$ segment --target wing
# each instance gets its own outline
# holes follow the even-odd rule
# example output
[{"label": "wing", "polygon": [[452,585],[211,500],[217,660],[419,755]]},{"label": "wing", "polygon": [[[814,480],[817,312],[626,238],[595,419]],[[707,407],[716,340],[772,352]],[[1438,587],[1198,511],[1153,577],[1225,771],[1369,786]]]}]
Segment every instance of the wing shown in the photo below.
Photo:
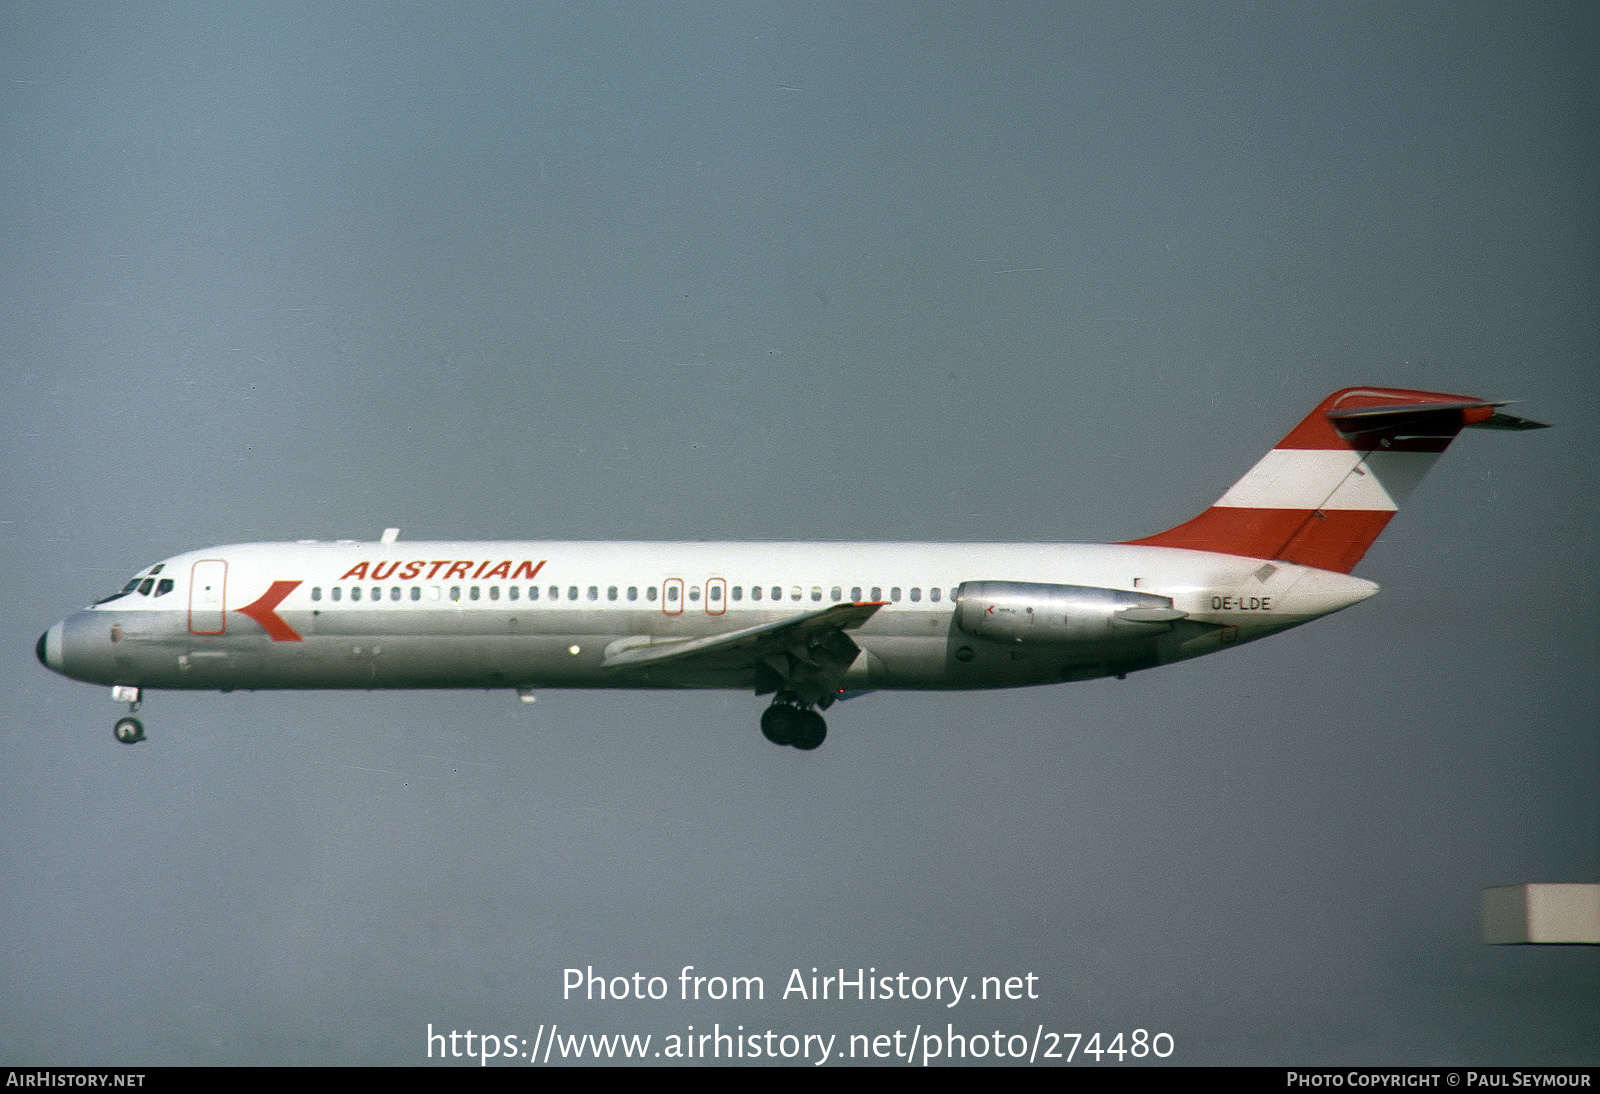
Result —
[{"label": "wing", "polygon": [[860,649],[845,631],[860,627],[885,604],[875,601],[838,604],[827,608],[718,635],[687,639],[656,639],[649,636],[633,636],[617,640],[607,647],[601,664],[607,668],[628,669],[670,665],[697,669],[762,668],[761,677],[771,680],[770,686],[758,687],[758,693],[785,688],[805,695],[810,702],[827,705]]},{"label": "wing", "polygon": [[835,633],[859,627],[883,606],[883,602],[862,602],[834,605],[825,609],[717,635],[690,639],[653,639],[647,635],[620,639],[607,647],[602,663],[606,667],[640,667],[671,662],[702,662],[708,666],[724,667],[733,663],[759,661],[771,656],[805,648]]}]

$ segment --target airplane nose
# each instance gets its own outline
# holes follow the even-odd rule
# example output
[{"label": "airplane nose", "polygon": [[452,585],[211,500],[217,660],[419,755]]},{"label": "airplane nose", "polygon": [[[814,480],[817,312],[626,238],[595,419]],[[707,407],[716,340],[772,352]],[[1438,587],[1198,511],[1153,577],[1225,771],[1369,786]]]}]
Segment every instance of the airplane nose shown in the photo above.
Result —
[{"label": "airplane nose", "polygon": [[40,636],[36,645],[36,655],[39,661],[44,667],[57,672],[61,672],[61,651],[63,624],[58,622]]}]

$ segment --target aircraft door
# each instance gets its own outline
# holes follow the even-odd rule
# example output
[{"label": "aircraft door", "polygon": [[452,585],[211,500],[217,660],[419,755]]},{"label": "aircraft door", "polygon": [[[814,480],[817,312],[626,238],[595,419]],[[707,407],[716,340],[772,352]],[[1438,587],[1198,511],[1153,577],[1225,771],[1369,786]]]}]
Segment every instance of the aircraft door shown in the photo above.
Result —
[{"label": "aircraft door", "polygon": [[201,560],[194,564],[191,572],[189,610],[189,631],[194,634],[222,634],[225,628],[225,590],[227,563],[222,560]]}]

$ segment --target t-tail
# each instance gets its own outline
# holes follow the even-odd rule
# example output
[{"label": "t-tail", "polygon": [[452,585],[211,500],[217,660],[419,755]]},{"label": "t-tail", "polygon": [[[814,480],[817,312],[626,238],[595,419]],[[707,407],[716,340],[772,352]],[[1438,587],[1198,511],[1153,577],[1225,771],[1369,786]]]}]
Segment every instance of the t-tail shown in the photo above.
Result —
[{"label": "t-tail", "polygon": [[1521,430],[1543,428],[1544,424],[1503,412],[1505,403],[1449,394],[1382,388],[1348,388],[1330,395],[1214,504],[1192,520],[1131,544],[1191,549],[1290,562],[1342,573],[1351,572],[1424,474],[1464,427]]}]

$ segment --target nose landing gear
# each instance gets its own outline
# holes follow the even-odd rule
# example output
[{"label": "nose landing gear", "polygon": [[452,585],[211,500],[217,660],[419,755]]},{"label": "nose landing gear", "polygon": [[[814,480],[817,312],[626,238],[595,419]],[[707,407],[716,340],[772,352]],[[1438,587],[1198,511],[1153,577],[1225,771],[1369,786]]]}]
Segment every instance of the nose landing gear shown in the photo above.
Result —
[{"label": "nose landing gear", "polygon": [[822,744],[826,736],[826,722],[820,713],[789,698],[779,696],[763,714],[760,722],[762,734],[774,744],[791,746],[803,751],[814,750]]},{"label": "nose landing gear", "polygon": [[145,741],[146,737],[141,720],[133,716],[140,709],[142,692],[139,687],[119,686],[112,687],[112,698],[116,701],[126,701],[129,705],[129,715],[118,719],[114,724],[113,731],[114,739],[123,744],[130,745]]}]

